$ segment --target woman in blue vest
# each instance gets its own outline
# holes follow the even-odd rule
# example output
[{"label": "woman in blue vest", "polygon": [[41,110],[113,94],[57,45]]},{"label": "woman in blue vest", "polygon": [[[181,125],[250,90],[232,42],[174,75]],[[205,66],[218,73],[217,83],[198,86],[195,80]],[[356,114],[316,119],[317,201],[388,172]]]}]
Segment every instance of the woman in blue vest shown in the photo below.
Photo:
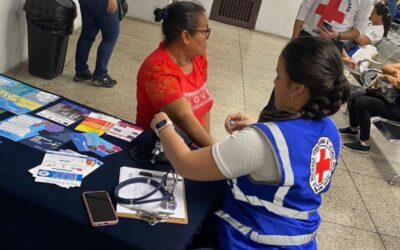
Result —
[{"label": "woman in blue vest", "polygon": [[262,111],[258,120],[241,113],[229,115],[225,122],[226,131],[232,134],[229,138],[212,146],[193,151],[188,148],[176,133],[166,113],[160,113],[155,116],[151,125],[160,138],[166,154],[176,171],[185,178],[201,181],[209,181],[227,179],[231,189],[226,196],[221,210],[216,213],[220,219],[218,227],[219,247],[223,249],[270,249],[283,247],[287,249],[317,249],[315,238],[320,222],[320,217],[317,211],[321,203],[321,194],[329,189],[331,179],[339,159],[340,138],[336,125],[328,116],[336,113],[348,97],[349,90],[348,82],[343,75],[343,66],[340,55],[334,44],[322,38],[308,36],[293,40],[283,49],[277,64],[277,75],[274,82],[276,111]]}]

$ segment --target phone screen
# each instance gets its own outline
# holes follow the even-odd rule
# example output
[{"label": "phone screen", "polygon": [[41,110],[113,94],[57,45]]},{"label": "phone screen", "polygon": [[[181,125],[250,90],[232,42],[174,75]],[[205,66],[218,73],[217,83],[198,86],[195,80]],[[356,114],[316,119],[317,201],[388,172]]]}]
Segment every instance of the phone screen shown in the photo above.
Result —
[{"label": "phone screen", "polygon": [[332,31],[332,26],[327,22],[325,21],[324,20],[323,25],[328,31]]},{"label": "phone screen", "polygon": [[117,221],[118,219],[115,213],[115,212],[108,195],[107,192],[103,191],[98,191],[94,192],[87,192],[83,193],[83,194],[86,204],[89,213],[94,223],[101,222],[106,222]]}]

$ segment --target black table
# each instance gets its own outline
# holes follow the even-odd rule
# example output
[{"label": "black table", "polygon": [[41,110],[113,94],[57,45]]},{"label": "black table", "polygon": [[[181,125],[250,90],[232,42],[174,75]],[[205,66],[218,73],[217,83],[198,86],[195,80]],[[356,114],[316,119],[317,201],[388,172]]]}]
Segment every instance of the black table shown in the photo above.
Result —
[{"label": "black table", "polygon": [[[212,182],[204,183],[185,180],[186,199],[189,224],[185,225],[162,223],[152,226],[140,220],[121,218],[118,225],[94,228],[90,225],[81,196],[82,192],[94,190],[107,190],[111,196],[114,187],[118,184],[120,166],[127,166],[147,168],[154,168],[154,166],[144,165],[133,161],[129,156],[129,143],[106,135],[101,137],[121,147],[125,150],[103,158],[91,153],[86,154],[100,159],[105,164],[83,179],[81,187],[66,189],[50,184],[36,183],[28,170],[40,164],[45,152],[38,151],[23,144],[0,137],[3,142],[0,146],[0,249],[175,249],[184,249],[200,231],[203,223],[216,207],[220,201],[225,191],[225,182]],[[0,114],[0,121],[14,115],[10,113]],[[76,149],[71,141],[62,148]],[[44,108],[28,113],[34,114]],[[74,129],[76,124],[69,126]]]}]

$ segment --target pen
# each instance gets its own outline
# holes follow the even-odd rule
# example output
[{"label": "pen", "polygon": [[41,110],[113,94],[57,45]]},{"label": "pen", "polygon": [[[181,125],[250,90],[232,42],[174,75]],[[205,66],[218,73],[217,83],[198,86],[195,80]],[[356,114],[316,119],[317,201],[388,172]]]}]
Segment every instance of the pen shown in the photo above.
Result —
[{"label": "pen", "polygon": [[[162,179],[164,175],[160,175],[154,174],[147,172],[141,171],[140,170],[139,175],[144,176],[149,178],[153,178]],[[169,177],[167,177],[167,180],[175,180],[175,178]],[[182,181],[182,179],[181,178],[177,178],[178,181]]]}]

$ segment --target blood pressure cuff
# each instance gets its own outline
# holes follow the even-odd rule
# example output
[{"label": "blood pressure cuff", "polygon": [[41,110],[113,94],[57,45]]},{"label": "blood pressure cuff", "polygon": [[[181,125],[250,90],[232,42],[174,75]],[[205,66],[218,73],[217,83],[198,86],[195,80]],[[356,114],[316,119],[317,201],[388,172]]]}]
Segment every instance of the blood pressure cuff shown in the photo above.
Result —
[{"label": "blood pressure cuff", "polygon": [[[152,128],[148,128],[150,129],[145,129],[142,133],[131,142],[130,156],[133,160],[141,163],[162,164],[170,164],[164,153],[160,142],[158,137]],[[185,132],[174,125],[176,133],[179,134],[184,141],[187,146],[191,147],[193,143],[192,139],[185,133]]]}]

